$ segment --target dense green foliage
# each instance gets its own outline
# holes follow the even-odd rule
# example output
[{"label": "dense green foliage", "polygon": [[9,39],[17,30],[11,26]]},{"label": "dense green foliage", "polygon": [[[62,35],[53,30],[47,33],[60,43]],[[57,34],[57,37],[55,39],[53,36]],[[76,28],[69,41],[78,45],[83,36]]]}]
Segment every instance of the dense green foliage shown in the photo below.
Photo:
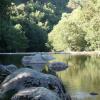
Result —
[{"label": "dense green foliage", "polygon": [[[51,49],[58,51],[63,50],[72,50],[76,51],[91,50],[100,50],[100,28],[99,30],[100,24],[100,1],[98,0],[88,0],[86,3],[85,0],[34,0],[1,0],[0,3],[0,52],[12,52],[33,51],[48,51]],[[70,7],[73,11],[71,13]],[[68,7],[67,5],[68,2]],[[70,8],[68,9],[69,6]]]},{"label": "dense green foliage", "polygon": [[83,0],[81,0],[78,7],[74,10],[73,11],[73,12],[69,14],[65,13],[62,15],[62,19],[61,20],[54,28],[49,34],[49,43],[53,48],[53,49],[58,51],[61,50],[72,50],[76,51],[91,50],[100,50],[100,19],[100,1],[98,0],[89,0],[86,2]]},{"label": "dense green foliage", "polygon": [[[52,29],[55,24],[57,24],[60,19],[62,12],[64,12],[66,10],[66,6],[67,0],[47,0],[49,1],[43,0],[14,0],[12,1],[16,3],[11,3],[11,0],[3,0],[5,1],[0,1],[0,8],[4,9],[2,7],[6,8],[8,9],[4,11],[6,14],[1,14],[1,16],[3,15],[7,18],[6,19],[4,18],[3,20],[3,17],[1,22],[0,20],[0,52],[8,52],[33,51],[48,51],[48,48],[46,44],[48,40],[48,34]],[[6,15],[8,12],[9,12],[9,15]],[[8,10],[9,8],[9,11]]]},{"label": "dense green foliage", "polygon": [[11,18],[10,20],[11,12],[11,4],[12,0],[3,0],[1,1],[0,2],[0,11],[1,9],[0,14],[0,52],[11,52],[24,51],[27,45],[27,38],[26,38],[23,30],[22,29],[21,25],[19,24],[15,24],[15,25],[13,24]]}]

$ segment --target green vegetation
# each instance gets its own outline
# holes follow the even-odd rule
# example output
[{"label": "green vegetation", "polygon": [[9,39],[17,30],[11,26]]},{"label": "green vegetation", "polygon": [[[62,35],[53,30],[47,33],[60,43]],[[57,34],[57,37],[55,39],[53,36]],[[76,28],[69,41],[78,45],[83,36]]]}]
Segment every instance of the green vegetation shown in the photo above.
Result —
[{"label": "green vegetation", "polygon": [[62,15],[62,19],[59,22],[50,33],[49,36],[49,44],[53,46],[53,49],[58,51],[63,50],[72,50],[76,51],[91,50],[100,50],[100,27],[100,16],[100,1],[98,0],[89,0],[86,2],[82,2],[85,0],[81,0],[79,5],[73,12],[69,14],[65,13]]},{"label": "green vegetation", "polygon": [[[100,31],[99,26],[100,28],[100,1],[98,0],[89,0],[86,2],[83,0],[32,0],[1,0],[0,3],[0,52],[20,52],[24,51],[28,52],[39,51],[47,51],[54,50],[58,51],[63,50],[71,50],[75,51],[92,50],[100,50],[100,36],[99,38]],[[68,7],[67,5],[68,2]]]},{"label": "green vegetation", "polygon": [[13,52],[24,51],[25,47],[26,49],[27,43],[27,39],[25,35],[25,33],[22,29],[22,26],[19,24],[13,24],[13,23],[10,17],[11,17],[11,4],[12,0],[2,0],[4,1],[0,1],[0,52]]},{"label": "green vegetation", "polygon": [[[0,10],[4,9],[4,11],[2,11],[6,13],[1,13],[0,16],[1,21],[0,22],[0,52],[13,52],[30,51],[47,51],[49,50],[46,44],[48,40],[48,34],[52,29],[55,24],[57,24],[57,23],[60,19],[61,14],[66,10],[66,6],[67,0],[48,0],[50,1],[40,0],[4,0],[5,1],[0,1]],[[60,5],[61,3],[61,7]],[[0,12],[2,12],[1,10]],[[16,3],[13,3],[14,2]],[[5,17],[2,17],[3,16]]]}]

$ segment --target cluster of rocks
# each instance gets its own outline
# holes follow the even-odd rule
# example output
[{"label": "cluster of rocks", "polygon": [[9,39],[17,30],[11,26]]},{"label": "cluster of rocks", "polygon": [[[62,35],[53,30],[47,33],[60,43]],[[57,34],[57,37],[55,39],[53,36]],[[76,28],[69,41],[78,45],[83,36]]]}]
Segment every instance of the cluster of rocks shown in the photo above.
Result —
[{"label": "cluster of rocks", "polygon": [[71,100],[71,99],[68,93],[66,92],[64,87],[60,79],[56,76],[49,74],[45,74],[37,70],[29,68],[17,68],[16,66],[12,65],[7,66],[1,65],[0,66],[0,77],[3,77],[1,81],[0,90],[0,100]]}]

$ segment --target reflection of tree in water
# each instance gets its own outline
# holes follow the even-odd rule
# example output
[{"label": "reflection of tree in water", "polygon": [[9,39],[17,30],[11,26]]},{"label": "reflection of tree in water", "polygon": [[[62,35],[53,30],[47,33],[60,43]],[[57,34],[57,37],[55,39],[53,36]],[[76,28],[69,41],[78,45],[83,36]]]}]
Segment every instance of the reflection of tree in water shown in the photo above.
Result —
[{"label": "reflection of tree in water", "polygon": [[7,59],[3,56],[5,55],[0,55],[0,64],[4,64],[5,63],[5,59]]},{"label": "reflection of tree in water", "polygon": [[22,59],[23,55],[0,55],[0,64],[4,64],[5,65],[10,64],[14,64],[19,66],[20,64],[21,66],[21,57]]},{"label": "reflection of tree in water", "polygon": [[[89,86],[89,87],[97,89],[95,88],[98,88],[100,81],[100,57],[92,56],[89,60],[88,58],[85,64],[86,68],[83,70],[82,75],[83,78],[90,83]],[[82,82],[84,81],[83,79]]]},{"label": "reflection of tree in water", "polygon": [[69,69],[62,72],[61,74],[61,78],[65,85],[66,83],[67,85],[70,84],[70,86],[75,87],[73,88],[77,87],[78,89],[87,90],[94,91],[98,91],[100,88],[99,83],[100,85],[100,57],[92,56],[72,56],[70,59],[69,63],[72,64],[69,68]]},{"label": "reflection of tree in water", "polygon": [[69,67],[70,69],[68,73],[72,76],[78,74],[79,71],[84,69],[85,67],[85,63],[87,60],[87,56],[71,56],[68,62],[69,63]]}]

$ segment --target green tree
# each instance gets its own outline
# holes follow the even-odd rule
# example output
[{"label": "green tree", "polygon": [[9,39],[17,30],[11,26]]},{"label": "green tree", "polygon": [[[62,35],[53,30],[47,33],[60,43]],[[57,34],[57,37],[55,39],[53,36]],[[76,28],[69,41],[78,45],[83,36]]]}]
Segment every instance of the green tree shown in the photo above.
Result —
[{"label": "green tree", "polygon": [[[12,12],[11,19],[12,19],[14,24],[20,24],[22,26],[26,36],[28,40],[28,46],[27,51],[47,51],[48,49],[47,45],[46,44],[48,40],[48,32],[50,32],[55,24],[59,21],[61,15],[61,11],[64,11],[65,7],[66,6],[62,6],[62,8],[59,6],[57,6],[61,4],[65,5],[66,4],[61,3],[61,0],[56,1],[50,0],[46,2],[47,1],[38,0],[32,1],[34,0],[28,0],[27,3],[22,2],[24,3],[22,3],[17,5],[15,3],[12,7]],[[63,0],[64,2],[68,0]]]},{"label": "green tree", "polygon": [[77,49],[77,51],[90,50],[100,50],[100,36],[99,38],[100,32],[99,28],[100,26],[99,22],[100,20],[100,5],[99,0],[89,0],[86,2],[83,0],[81,1],[80,2],[81,6],[79,6],[74,10],[73,11],[71,14],[63,14],[61,21],[54,27],[53,32],[52,30],[49,34],[49,43],[51,43],[50,45],[56,50],[72,50],[76,51]]},{"label": "green tree", "polygon": [[2,0],[4,1],[0,1],[0,8],[2,8],[2,12],[0,12],[0,52],[15,52],[20,51],[18,52],[23,51],[24,51],[27,46],[27,38],[25,36],[24,31],[22,31],[22,28],[20,24],[14,25],[12,22],[11,17],[10,19],[11,15],[11,4],[12,0]]},{"label": "green tree", "polygon": [[61,17],[62,12],[66,11],[66,2],[67,4],[68,0],[2,0],[4,1],[0,1],[0,38],[0,52],[8,52],[33,51],[47,51],[48,49],[47,45],[46,44],[48,40],[48,34],[52,29],[55,24],[57,24]]},{"label": "green tree", "polygon": [[0,17],[3,17],[1,16],[6,17],[6,15],[9,15],[9,8],[11,4],[11,2],[14,0],[0,0]]}]

